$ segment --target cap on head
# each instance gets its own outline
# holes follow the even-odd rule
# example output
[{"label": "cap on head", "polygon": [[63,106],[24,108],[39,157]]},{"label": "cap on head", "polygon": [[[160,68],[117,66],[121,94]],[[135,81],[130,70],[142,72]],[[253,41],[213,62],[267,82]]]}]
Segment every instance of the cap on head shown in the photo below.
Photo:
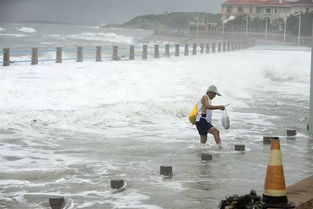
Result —
[{"label": "cap on head", "polygon": [[222,96],[221,95],[217,90],[217,87],[214,85],[210,85],[208,89],[207,88],[207,92],[213,92],[217,94],[218,96]]}]

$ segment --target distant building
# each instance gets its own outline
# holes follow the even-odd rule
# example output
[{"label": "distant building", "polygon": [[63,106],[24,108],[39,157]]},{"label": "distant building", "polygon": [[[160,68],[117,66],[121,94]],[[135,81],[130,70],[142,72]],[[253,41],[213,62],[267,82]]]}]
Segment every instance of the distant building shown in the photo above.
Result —
[{"label": "distant building", "polygon": [[226,0],[222,5],[222,19],[226,19],[231,16],[247,15],[253,18],[255,17],[262,18],[269,18],[271,21],[279,18],[283,18],[287,16],[296,14],[300,12],[304,12],[313,11],[313,0],[300,0],[296,1],[276,0]]}]

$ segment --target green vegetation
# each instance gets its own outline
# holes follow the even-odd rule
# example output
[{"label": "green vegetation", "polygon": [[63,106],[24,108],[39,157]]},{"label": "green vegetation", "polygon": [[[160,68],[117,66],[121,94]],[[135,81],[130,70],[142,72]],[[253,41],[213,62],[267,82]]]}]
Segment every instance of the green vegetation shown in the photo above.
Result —
[{"label": "green vegetation", "polygon": [[221,15],[219,14],[212,14],[200,12],[175,12],[173,13],[165,13],[161,15],[148,15],[138,16],[132,19],[128,22],[121,25],[119,26],[122,27],[126,28],[149,29],[188,29],[189,27],[189,22],[196,22],[198,17],[200,22],[205,20],[212,23],[216,21],[216,23],[220,21]]}]

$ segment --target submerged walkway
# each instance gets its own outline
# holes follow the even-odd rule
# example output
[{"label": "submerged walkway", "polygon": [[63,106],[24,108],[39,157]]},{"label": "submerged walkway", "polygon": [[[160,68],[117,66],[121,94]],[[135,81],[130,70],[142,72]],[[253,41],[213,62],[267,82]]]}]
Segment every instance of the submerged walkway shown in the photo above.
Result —
[{"label": "submerged walkway", "polygon": [[294,203],[296,207],[296,209],[313,209],[313,176],[306,178],[292,185],[287,187],[287,193],[288,199],[289,201]]}]

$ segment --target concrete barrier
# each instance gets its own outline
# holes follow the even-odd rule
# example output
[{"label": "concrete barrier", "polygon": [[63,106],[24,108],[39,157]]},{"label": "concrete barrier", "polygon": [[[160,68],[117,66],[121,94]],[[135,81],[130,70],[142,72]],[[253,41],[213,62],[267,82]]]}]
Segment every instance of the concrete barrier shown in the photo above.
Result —
[{"label": "concrete barrier", "polygon": [[118,51],[118,46],[114,45],[113,48],[112,56],[112,60],[116,61],[119,60]]},{"label": "concrete barrier", "polygon": [[147,45],[143,45],[143,49],[142,58],[143,60],[147,60],[148,56],[147,57],[148,51],[148,46]]},{"label": "concrete barrier", "polygon": [[179,44],[175,44],[175,56],[180,56],[180,45]]},{"label": "concrete barrier", "polygon": [[185,44],[184,55],[187,56],[189,55],[189,44]]},{"label": "concrete barrier", "polygon": [[166,57],[170,57],[170,46],[171,45],[167,44],[165,46],[165,55]]},{"label": "concrete barrier", "polygon": [[130,45],[129,54],[129,60],[135,60],[135,46],[134,45]]},{"label": "concrete barrier", "polygon": [[32,65],[37,65],[38,63],[38,48],[32,48],[31,64]]},{"label": "concrete barrier", "polygon": [[77,54],[76,61],[79,62],[83,62],[83,47],[77,47]]},{"label": "concrete barrier", "polygon": [[96,62],[101,62],[101,55],[102,57],[101,52],[101,46],[96,46]]},{"label": "concrete barrier", "polygon": [[237,144],[235,146],[235,151],[245,151],[245,145],[243,145],[239,144],[241,145]]},{"label": "concrete barrier", "polygon": [[173,173],[172,166],[160,166],[160,175],[167,176],[173,176]]},{"label": "concrete barrier", "polygon": [[56,47],[56,63],[62,63],[63,62],[62,53],[62,47]]},{"label": "concrete barrier", "polygon": [[10,64],[10,49],[8,48],[3,48],[3,66],[9,66]]},{"label": "concrete barrier", "polygon": [[213,159],[211,158],[213,158],[211,154],[206,153],[202,153],[204,154],[201,154],[201,161],[209,161]]}]

